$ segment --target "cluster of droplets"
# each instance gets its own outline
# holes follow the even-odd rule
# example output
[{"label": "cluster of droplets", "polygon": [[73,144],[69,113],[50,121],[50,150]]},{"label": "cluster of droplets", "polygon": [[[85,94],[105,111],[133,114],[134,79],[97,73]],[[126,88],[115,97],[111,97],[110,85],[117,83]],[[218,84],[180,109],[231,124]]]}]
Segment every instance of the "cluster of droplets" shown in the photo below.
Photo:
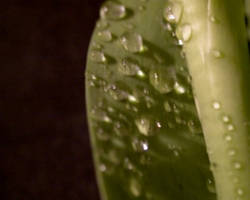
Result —
[{"label": "cluster of droplets", "polygon": [[[221,116],[221,120],[225,127],[226,131],[225,135],[224,133],[224,138],[227,145],[227,157],[228,155],[231,159],[232,165],[232,171],[230,172],[230,176],[232,176],[233,182],[235,184],[236,198],[237,199],[242,199],[240,198],[244,196],[244,189],[240,186],[239,179],[237,176],[237,171],[242,170],[243,170],[243,165],[239,160],[238,162],[236,158],[237,154],[237,150],[234,146],[233,143],[233,139],[235,136],[235,132],[236,128],[232,121],[232,119],[229,115],[225,114],[222,114]],[[217,111],[220,111],[222,108],[222,106],[220,102],[218,101],[214,101],[212,104],[213,109]],[[234,172],[235,170],[235,174]]]}]

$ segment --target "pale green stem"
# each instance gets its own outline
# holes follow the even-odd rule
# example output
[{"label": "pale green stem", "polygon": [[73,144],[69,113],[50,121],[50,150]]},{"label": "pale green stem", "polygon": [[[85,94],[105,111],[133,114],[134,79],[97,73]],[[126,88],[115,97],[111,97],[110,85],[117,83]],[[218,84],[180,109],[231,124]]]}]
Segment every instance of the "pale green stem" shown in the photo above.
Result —
[{"label": "pale green stem", "polygon": [[[249,128],[247,125],[249,121],[249,107],[250,99],[249,97],[250,89],[249,57],[247,45],[247,36],[244,21],[244,5],[243,1],[229,0],[172,0],[174,7],[182,5],[183,12],[180,21],[177,25],[177,36],[185,42],[183,48],[186,55],[189,70],[192,78],[192,82],[196,103],[203,129],[212,170],[215,180],[218,200],[250,200],[249,147]],[[179,14],[179,9],[173,9],[173,14]]]}]

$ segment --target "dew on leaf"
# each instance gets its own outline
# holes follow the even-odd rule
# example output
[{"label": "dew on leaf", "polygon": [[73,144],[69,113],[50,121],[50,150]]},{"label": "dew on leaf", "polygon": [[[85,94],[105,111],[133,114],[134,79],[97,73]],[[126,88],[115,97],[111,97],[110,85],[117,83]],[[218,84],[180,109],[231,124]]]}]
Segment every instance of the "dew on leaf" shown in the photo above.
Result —
[{"label": "dew on leaf", "polygon": [[151,133],[150,132],[152,128],[152,126],[151,128],[152,124],[150,120],[151,119],[145,118],[147,117],[143,117],[138,119],[137,120],[136,118],[135,123],[140,133],[146,136],[149,136]]},{"label": "dew on leaf", "polygon": [[221,107],[221,105],[218,101],[214,101],[212,104],[212,105],[215,110],[219,110]]},{"label": "dew on leaf", "polygon": [[216,58],[222,58],[223,56],[223,54],[220,50],[214,49],[212,51],[211,49],[211,54]]},{"label": "dew on leaf", "polygon": [[174,88],[175,80],[175,76],[173,72],[167,69],[165,70],[151,70],[149,74],[149,77],[151,85],[159,92],[163,94],[171,92]]},{"label": "dew on leaf", "polygon": [[143,45],[143,39],[141,35],[135,32],[127,32],[123,34],[120,39],[121,44],[126,51],[133,53],[139,53],[144,51],[145,49]]},{"label": "dew on leaf", "polygon": [[140,66],[131,60],[127,58],[122,59],[119,63],[118,67],[118,71],[124,75],[131,76],[132,76],[139,75],[137,76],[143,77],[145,76],[144,72],[140,69]]},{"label": "dew on leaf", "polygon": [[164,102],[164,107],[166,112],[171,112],[172,110],[172,109],[168,101]]},{"label": "dew on leaf", "polygon": [[142,189],[140,184],[137,179],[133,178],[130,180],[130,185],[129,187],[131,192],[133,196],[138,197],[141,195],[141,191]]},{"label": "dew on leaf", "polygon": [[181,3],[177,2],[168,2],[167,5],[164,10],[163,15],[164,19],[169,22],[172,23],[177,24],[180,20],[182,15],[183,9],[183,7]]},{"label": "dew on leaf", "polygon": [[180,40],[184,42],[188,42],[191,39],[192,35],[192,28],[190,24],[185,24],[183,25],[178,27],[177,30],[177,36],[179,39]]},{"label": "dew on leaf", "polygon": [[133,149],[137,152],[144,152],[148,151],[149,147],[148,141],[147,140],[137,139],[139,138],[134,138],[132,141],[132,145]]},{"label": "dew on leaf", "polygon": [[105,20],[101,20],[97,22],[97,28],[102,29],[104,29],[108,27],[109,25],[109,23]]},{"label": "dew on leaf", "polygon": [[100,39],[105,42],[109,42],[112,41],[112,34],[109,30],[106,30],[98,32],[98,34],[97,34]]},{"label": "dew on leaf", "polygon": [[214,181],[210,179],[208,179],[207,182],[207,187],[208,191],[212,193],[216,193],[216,190]]},{"label": "dew on leaf", "polygon": [[102,19],[115,20],[123,19],[126,15],[126,10],[125,6],[112,1],[109,1],[103,5],[100,10],[100,15]]},{"label": "dew on leaf", "polygon": [[106,57],[102,51],[94,50],[90,52],[90,59],[93,61],[97,63],[104,63],[108,60],[107,59]]}]

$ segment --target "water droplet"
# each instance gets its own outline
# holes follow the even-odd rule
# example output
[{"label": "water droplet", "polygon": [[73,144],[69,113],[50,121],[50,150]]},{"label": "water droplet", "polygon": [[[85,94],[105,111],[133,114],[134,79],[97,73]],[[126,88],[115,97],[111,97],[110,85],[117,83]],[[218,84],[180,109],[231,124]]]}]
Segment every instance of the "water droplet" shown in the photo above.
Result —
[{"label": "water droplet", "polygon": [[122,5],[114,2],[112,1],[108,1],[108,2],[104,4],[100,10],[100,15],[102,19],[115,20],[123,19],[126,15],[126,10],[125,6]]},{"label": "water droplet", "polygon": [[216,58],[222,58],[223,57],[223,53],[221,51],[217,50],[213,49],[215,50],[211,50],[211,54]]},{"label": "water droplet", "polygon": [[101,40],[105,42],[109,42],[112,41],[112,33],[108,30],[103,30],[105,31],[98,32],[98,36]]},{"label": "water droplet", "polygon": [[141,186],[137,179],[133,178],[130,180],[130,190],[133,196],[134,195],[135,197],[139,197],[141,194]]},{"label": "water droplet", "polygon": [[235,156],[236,154],[236,150],[232,149],[231,148],[228,152],[228,155],[231,156]]},{"label": "water droplet", "polygon": [[213,180],[209,179],[207,181],[207,185],[208,191],[212,193],[216,193],[216,190],[215,185]]},{"label": "water droplet", "polygon": [[132,163],[129,158],[125,158],[124,161],[124,167],[129,170],[133,170],[134,169],[134,165]]},{"label": "water droplet", "polygon": [[140,140],[136,138],[134,140],[133,138],[132,145],[133,149],[137,152],[143,152],[148,151],[149,147],[149,145],[147,141],[145,140]]},{"label": "water droplet", "polygon": [[225,135],[225,139],[227,142],[231,142],[232,140],[232,136],[227,134]]},{"label": "water droplet", "polygon": [[201,125],[197,122],[193,120],[189,120],[188,122],[188,126],[190,131],[195,134],[197,133],[201,133],[202,131]]},{"label": "water droplet", "polygon": [[184,94],[186,91],[186,89],[181,85],[177,82],[175,82],[174,87],[175,91],[179,94]]},{"label": "water droplet", "polygon": [[90,59],[95,62],[100,63],[105,63],[107,61],[106,57],[102,51],[101,51],[94,50],[90,52]]},{"label": "water droplet", "polygon": [[99,44],[95,42],[92,43],[92,48],[96,50],[101,50],[103,48],[102,45]]},{"label": "water droplet", "polygon": [[219,110],[221,108],[221,104],[218,102],[216,101],[212,103],[212,105],[215,110]]},{"label": "water droplet", "polygon": [[109,23],[105,20],[100,20],[99,22],[98,20],[97,27],[97,28],[102,29],[104,29],[108,27],[109,25]]},{"label": "water droplet", "polygon": [[132,95],[128,95],[128,98],[129,102],[134,103],[138,103],[139,101],[136,96]]},{"label": "water droplet", "polygon": [[162,128],[162,124],[158,121],[157,120],[156,125],[158,128]]},{"label": "water droplet", "polygon": [[143,45],[143,40],[141,35],[137,33],[133,32],[127,32],[121,36],[120,41],[124,49],[132,53],[136,53],[143,52],[145,49]]},{"label": "water droplet", "polygon": [[190,24],[185,24],[183,25],[178,27],[177,30],[177,37],[184,42],[186,42],[190,40],[192,36],[192,28]]},{"label": "water droplet", "polygon": [[149,136],[150,135],[150,131],[152,127],[150,126],[152,126],[150,120],[148,118],[142,117],[142,118],[135,120],[135,123],[140,133],[146,136]]},{"label": "water droplet", "polygon": [[172,109],[168,101],[167,101],[165,102],[164,103],[164,107],[166,111],[167,112],[171,112],[172,110]]},{"label": "water droplet", "polygon": [[108,123],[111,123],[112,121],[110,117],[109,117],[105,111],[95,108],[91,110],[91,117],[96,120],[101,121]]},{"label": "water droplet", "polygon": [[180,21],[183,10],[183,8],[181,4],[182,3],[176,2],[168,2],[168,3],[165,9],[164,8],[164,12],[163,15],[165,20],[171,23],[174,23],[175,24],[179,22]]},{"label": "water droplet", "polygon": [[243,196],[244,194],[244,190],[242,188],[238,188],[237,190],[237,194],[240,196]]},{"label": "water droplet", "polygon": [[150,81],[150,82],[155,89],[162,94],[171,92],[174,88],[175,80],[175,74],[169,69],[165,69],[163,70],[154,70],[150,71],[149,77]]},{"label": "water droplet", "polygon": [[229,124],[227,127],[227,130],[230,131],[234,131],[235,130],[235,126],[233,124]]},{"label": "water droplet", "polygon": [[131,60],[127,58],[123,58],[119,64],[118,68],[119,72],[120,72],[125,75],[129,76],[133,76],[136,75],[140,77],[145,77],[145,73],[140,69],[139,65],[134,62]]},{"label": "water droplet", "polygon": [[146,7],[142,5],[143,6],[139,6],[138,10],[139,8],[139,11],[143,11],[147,8]]},{"label": "water droplet", "polygon": [[99,169],[101,172],[105,172],[107,169],[107,168],[105,164],[101,164],[99,165]]},{"label": "water droplet", "polygon": [[234,164],[234,168],[239,170],[240,169],[242,168],[242,164],[239,162],[235,162]]},{"label": "water droplet", "polygon": [[209,18],[212,23],[219,23],[219,21],[216,17],[212,15],[213,16],[209,16],[211,17]]},{"label": "water droplet", "polygon": [[229,116],[228,115],[224,115],[223,114],[222,119],[224,123],[229,123],[231,120]]},{"label": "water droplet", "polygon": [[100,129],[97,130],[96,133],[97,138],[102,141],[108,141],[110,138],[109,134],[104,131],[104,130],[100,128]]},{"label": "water droplet", "polygon": [[128,93],[125,91],[121,90],[118,88],[116,87],[118,86],[112,84],[105,88],[105,91],[107,91],[111,97],[115,100],[122,101],[122,100],[126,100],[128,97]]}]

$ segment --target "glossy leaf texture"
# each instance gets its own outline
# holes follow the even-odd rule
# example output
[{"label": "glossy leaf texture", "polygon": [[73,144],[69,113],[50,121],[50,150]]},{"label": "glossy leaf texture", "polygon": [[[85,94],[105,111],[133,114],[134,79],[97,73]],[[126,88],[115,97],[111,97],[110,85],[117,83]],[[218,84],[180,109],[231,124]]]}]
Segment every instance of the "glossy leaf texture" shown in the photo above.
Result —
[{"label": "glossy leaf texture", "polygon": [[131,200],[135,199],[148,200],[216,200],[216,192],[200,123],[194,102],[191,82],[182,48],[182,42],[176,38],[174,27],[164,19],[164,10],[167,0],[122,0],[120,1],[108,1],[104,3],[100,11],[100,19],[97,23],[89,48],[86,75],[86,91],[89,127],[93,152],[100,191],[103,200]]}]

